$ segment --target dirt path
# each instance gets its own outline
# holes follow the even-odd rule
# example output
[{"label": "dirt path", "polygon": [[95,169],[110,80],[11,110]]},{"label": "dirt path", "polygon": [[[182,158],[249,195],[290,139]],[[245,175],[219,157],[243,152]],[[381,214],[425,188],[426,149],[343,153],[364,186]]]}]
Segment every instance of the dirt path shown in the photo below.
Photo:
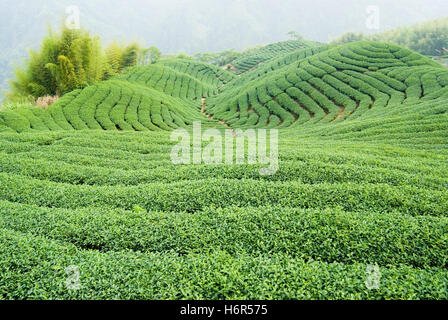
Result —
[{"label": "dirt path", "polygon": [[[201,113],[205,115],[208,118],[212,120],[215,118],[211,115],[206,113],[206,109],[207,107],[205,103],[206,98],[202,98],[201,101],[202,104],[201,109]],[[236,135],[234,131],[231,126],[224,121],[220,120],[218,122],[231,130],[232,134],[233,135],[235,136]]]},{"label": "dirt path", "polygon": [[345,115],[345,107],[341,106],[340,105],[340,110],[338,115],[336,116],[334,120],[331,121],[333,121],[337,120],[343,116]]}]

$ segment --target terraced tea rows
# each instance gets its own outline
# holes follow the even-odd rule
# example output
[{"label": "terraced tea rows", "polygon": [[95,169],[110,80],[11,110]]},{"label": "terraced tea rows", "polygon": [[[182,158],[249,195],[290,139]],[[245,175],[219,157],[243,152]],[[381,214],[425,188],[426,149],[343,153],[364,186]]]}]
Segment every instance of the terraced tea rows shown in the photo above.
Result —
[{"label": "terraced tea rows", "polygon": [[237,77],[234,74],[226,71],[215,66],[190,60],[176,59],[174,60],[169,60],[161,61],[161,65],[169,67],[173,69],[190,75],[198,79],[203,82],[212,84],[219,87],[221,85],[227,83]]},{"label": "terraced tea rows", "polygon": [[[329,122],[360,118],[373,117],[391,108],[400,108],[401,105],[416,104],[447,96],[448,73],[445,68],[429,59],[398,46],[368,42],[362,42],[328,49],[324,48],[294,53],[299,57],[307,57],[277,69],[273,66],[281,65],[282,60],[276,61],[264,69],[256,70],[239,79],[224,86],[220,95],[207,98],[208,113],[234,127],[287,127],[320,122]],[[312,54],[315,50],[321,53]]]},{"label": "terraced tea rows", "polygon": [[259,49],[254,50],[244,55],[237,59],[232,63],[233,67],[237,69],[237,73],[240,74],[248,71],[252,69],[257,67],[263,63],[277,57],[282,56],[297,50],[302,49],[318,46],[319,44],[315,42],[303,40],[304,41],[291,40],[272,44],[270,44]]},{"label": "terraced tea rows", "polygon": [[2,120],[3,130],[13,130],[20,132],[35,130],[119,130],[144,131],[169,130],[190,125],[194,119],[200,118],[195,106],[176,99],[154,90],[122,81],[107,81],[80,91],[76,91],[65,96],[53,106],[46,110],[34,108],[1,112],[0,116]]},{"label": "terraced tea rows", "polygon": [[218,88],[236,77],[233,74],[212,66],[185,60],[175,60],[173,61],[164,61],[158,65],[136,68],[123,77],[124,80],[153,88],[175,97],[190,100],[196,100],[218,94]]},{"label": "terraced tea rows", "polygon": [[170,130],[190,125],[194,120],[210,122],[207,118],[200,114],[200,102],[202,98],[218,94],[219,87],[237,76],[215,67],[191,61],[178,60],[165,62],[147,67],[137,67],[125,75],[117,77],[113,80],[100,83],[82,90],[78,90],[66,95],[57,103],[46,110],[34,109],[22,109],[18,111],[10,111],[0,112],[0,130],[23,132],[31,130],[130,130],[145,131]]},{"label": "terraced tea rows", "polygon": [[[132,298],[137,299],[220,298],[348,298],[447,298],[447,215],[448,156],[446,145],[426,143],[428,150],[419,152],[400,144],[356,143],[350,138],[335,140],[336,135],[325,136],[322,127],[319,135],[297,138],[286,131],[280,137],[280,171],[270,178],[258,175],[258,166],[174,166],[168,158],[172,144],[167,133],[149,133],[85,131],[64,131],[41,133],[2,133],[0,141],[0,222],[0,269],[2,277],[0,292],[2,298]],[[64,289],[65,267],[76,264],[80,268],[82,289],[76,292]],[[381,289],[370,291],[365,286],[365,270],[369,264],[378,264],[382,273]],[[221,277],[231,270],[239,270],[228,277]],[[437,152],[427,151],[437,146],[441,149]],[[13,289],[6,283],[19,283]]]},{"label": "terraced tea rows", "polygon": [[224,70],[189,60],[171,60],[146,67],[139,67],[113,80],[70,93],[46,111],[24,109],[17,112],[0,112],[0,130],[14,130],[20,132],[28,130],[81,130],[85,129],[124,130],[168,130],[189,125],[193,120],[212,121],[200,114],[201,109],[208,117],[232,127],[286,128],[380,116],[391,109],[447,98],[448,73],[446,69],[429,59],[398,46],[371,42],[361,42],[332,48],[325,46],[296,51],[274,60],[257,69],[238,77]]},{"label": "terraced tea rows", "polygon": [[324,45],[321,46],[317,46],[312,48],[296,50],[286,55],[282,55],[276,59],[272,59],[264,64],[261,65],[257,68],[251,71],[246,72],[240,75],[237,78],[230,82],[226,89],[239,87],[252,80],[258,79],[263,77],[272,72],[286,67],[302,59],[306,58],[327,50],[331,47]]},{"label": "terraced tea rows", "polygon": [[[448,299],[448,122],[447,71],[423,57],[396,46],[367,42],[336,47],[319,47],[297,51],[278,58],[238,77],[224,70],[187,60],[173,60],[135,69],[114,79],[63,96],[58,103],[46,109],[23,109],[0,112],[0,299]],[[279,127],[279,171],[273,176],[260,176],[261,165],[174,165],[171,160],[170,130],[181,127],[188,128],[196,120],[223,129],[217,121],[221,120],[234,127]],[[69,290],[66,285],[68,266],[80,271],[80,290]],[[375,289],[368,286],[369,271],[377,266],[381,281]],[[205,112],[215,117],[212,121],[200,112],[203,97]]]}]

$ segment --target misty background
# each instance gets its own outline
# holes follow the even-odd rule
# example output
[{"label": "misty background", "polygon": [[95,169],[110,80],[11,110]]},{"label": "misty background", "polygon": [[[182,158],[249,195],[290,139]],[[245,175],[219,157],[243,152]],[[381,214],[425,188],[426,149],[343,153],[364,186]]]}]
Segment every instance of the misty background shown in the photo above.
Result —
[{"label": "misty background", "polygon": [[[347,31],[361,31],[365,33],[379,32],[401,26],[408,26],[428,20],[448,16],[448,0],[434,0],[430,2],[422,0],[279,0],[116,0],[0,0],[1,5],[0,18],[0,88],[4,90],[8,79],[12,74],[14,64],[20,64],[27,55],[27,49],[37,49],[50,24],[56,29],[63,23],[67,6],[76,5],[80,8],[81,25],[93,34],[98,34],[105,45],[114,39],[126,41],[138,40],[144,46],[156,46],[165,54],[211,52],[229,49],[242,50],[251,46],[276,42],[289,39],[288,32],[294,30],[307,39],[326,43]],[[378,31],[366,27],[367,7],[372,5],[380,7],[380,23]]]}]

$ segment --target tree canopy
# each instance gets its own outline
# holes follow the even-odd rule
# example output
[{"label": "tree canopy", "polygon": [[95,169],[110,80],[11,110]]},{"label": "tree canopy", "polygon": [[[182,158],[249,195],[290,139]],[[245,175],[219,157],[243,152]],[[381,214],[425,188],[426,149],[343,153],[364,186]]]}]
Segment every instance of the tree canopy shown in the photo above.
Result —
[{"label": "tree canopy", "polygon": [[372,35],[368,35],[361,33],[347,32],[332,42],[332,44],[340,44],[363,40],[370,40],[395,43],[399,45],[407,47],[422,54],[431,56],[443,54],[443,48],[448,48],[448,18],[441,19],[433,20],[410,27],[403,27]]},{"label": "tree canopy", "polygon": [[155,62],[160,59],[162,54],[155,46],[145,50],[136,42],[125,45],[114,41],[103,50],[99,37],[91,36],[89,32],[83,29],[71,29],[64,27],[59,33],[49,29],[48,35],[44,39],[39,51],[30,50],[28,58],[23,66],[17,68],[15,72],[15,79],[10,81],[11,87],[8,97],[11,102],[26,97],[31,97],[35,98],[47,95],[62,95],[72,90],[82,88],[118,74],[131,67]]}]

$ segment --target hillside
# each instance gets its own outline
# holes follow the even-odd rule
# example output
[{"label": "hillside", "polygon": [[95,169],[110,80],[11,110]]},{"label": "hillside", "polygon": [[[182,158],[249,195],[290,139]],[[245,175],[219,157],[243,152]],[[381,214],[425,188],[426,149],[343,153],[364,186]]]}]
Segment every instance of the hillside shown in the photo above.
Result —
[{"label": "hillside", "polygon": [[304,49],[318,46],[319,44],[315,42],[303,40],[303,41],[291,40],[268,45],[257,49],[252,50],[237,59],[232,63],[232,67],[235,68],[237,73],[240,74],[248,71],[259,66],[261,64],[274,58],[285,55],[292,52],[296,51],[300,49]]},{"label": "hillside", "polygon": [[[113,40],[134,39],[138,40],[145,46],[156,46],[165,54],[208,52],[220,51],[231,48],[240,51],[251,46],[285,40],[289,31],[295,30],[308,39],[324,42],[348,31],[365,31],[364,15],[366,6],[375,5],[388,8],[382,12],[382,27],[392,28],[403,25],[409,25],[448,15],[448,3],[444,0],[434,0],[421,5],[421,0],[363,0],[336,2],[326,1],[307,2],[294,0],[284,0],[280,2],[269,0],[197,0],[193,1],[129,0],[124,7],[121,0],[1,0],[5,10],[0,11],[0,91],[7,88],[7,80],[13,76],[13,65],[20,64],[27,56],[27,49],[34,49],[43,38],[49,25],[56,29],[61,25],[67,6],[77,5],[81,12],[81,23],[86,29],[94,31],[106,44]],[[321,21],[332,22],[330,26]]]},{"label": "hillside", "polygon": [[200,102],[203,97],[208,97],[217,94],[219,86],[234,78],[233,74],[213,66],[191,61],[178,60],[165,62],[147,67],[137,67],[125,75],[90,86],[82,90],[76,90],[64,96],[55,104],[45,110],[34,108],[24,108],[17,111],[0,111],[0,131],[15,131],[19,132],[39,130],[81,130],[90,129],[94,130],[147,131],[170,130],[189,125],[195,120],[203,120],[208,121],[200,112]]},{"label": "hillside", "polygon": [[[397,45],[365,41],[337,46],[319,46],[276,55],[255,68],[239,75],[205,64],[189,60],[167,60],[150,66],[133,68],[129,73],[68,94],[45,110],[35,108],[0,112],[0,299],[406,299],[448,299],[448,214],[448,70],[428,58]],[[192,122],[200,120],[208,128],[279,128],[279,169],[274,176],[259,175],[260,164],[206,165],[174,165],[170,156],[174,144],[170,136],[174,128],[191,128]],[[80,289],[66,289],[67,268],[75,265],[80,271]],[[369,285],[371,267],[377,268],[381,282],[373,290]]]},{"label": "hillside", "polygon": [[[365,41],[318,51],[323,51],[314,55],[312,51],[302,51],[297,60],[284,63],[277,69],[268,66],[268,72],[253,71],[257,76],[249,74],[233,83],[228,84],[221,88],[222,94],[207,99],[209,113],[233,126],[283,127],[298,126],[308,123],[330,122],[380,116],[392,108],[430,101],[447,96],[448,71],[430,59],[398,46]],[[275,61],[273,65],[278,65],[280,61]]]},{"label": "hillside", "polygon": [[[57,103],[46,110],[30,109],[0,112],[0,129],[20,132],[32,130],[79,130],[86,129],[123,130],[167,130],[191,124],[194,119],[208,119],[200,113],[202,106],[208,115],[233,127],[295,128],[322,123],[342,122],[346,120],[380,118],[389,113],[400,113],[398,109],[448,98],[448,70],[430,59],[396,45],[364,41],[333,47],[325,46],[299,50],[268,61],[257,68],[238,77],[232,73],[210,65],[190,60],[169,60],[145,67],[136,67],[127,74],[68,94]],[[201,105],[205,97],[205,106]]]}]

